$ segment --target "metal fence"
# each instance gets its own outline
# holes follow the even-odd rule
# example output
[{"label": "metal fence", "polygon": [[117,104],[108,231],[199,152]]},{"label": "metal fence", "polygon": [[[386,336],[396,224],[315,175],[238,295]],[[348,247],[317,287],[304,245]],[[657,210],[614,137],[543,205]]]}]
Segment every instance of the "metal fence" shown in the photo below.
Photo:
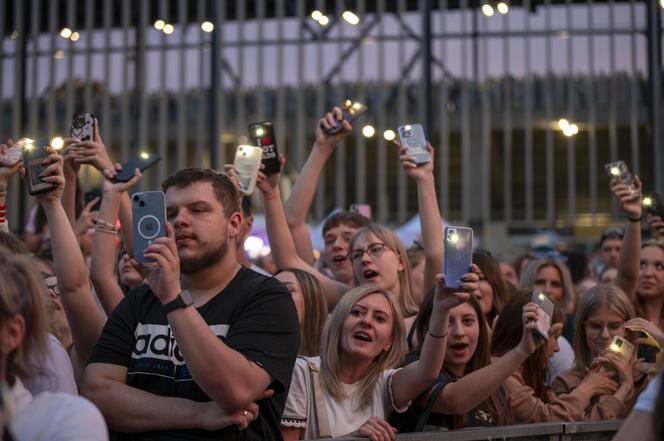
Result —
[{"label": "metal fence", "polygon": [[[0,49],[0,138],[63,134],[73,113],[87,110],[99,115],[103,136],[114,160],[120,161],[143,149],[157,151],[164,158],[143,184],[152,187],[175,169],[196,164],[217,166],[228,161],[252,121],[273,120],[279,149],[288,155],[287,177],[295,179],[312,143],[317,120],[330,107],[349,97],[369,104],[369,115],[356,122],[354,133],[336,152],[319,186],[312,217],[319,220],[332,209],[356,202],[371,204],[379,222],[402,223],[416,211],[415,189],[400,168],[395,148],[381,136],[402,123],[421,122],[436,149],[436,170],[442,215],[453,221],[475,225],[596,227],[606,225],[617,212],[611,205],[603,163],[620,158],[644,178],[646,188],[664,190],[664,156],[661,149],[661,10],[656,0],[600,1],[523,0],[504,3],[463,0],[332,0],[149,0],[0,0],[0,35],[4,36]],[[14,184],[11,199],[13,225],[20,224],[29,207]],[[566,137],[557,123],[562,117],[577,125],[578,134]],[[85,186],[100,182],[97,173],[85,172]],[[364,137],[361,129],[370,124],[376,135]]]},{"label": "metal fence", "polygon": [[[604,421],[600,422],[548,423],[506,426],[485,428],[472,428],[450,431],[397,434],[397,440],[402,441],[483,441],[500,440],[537,441],[610,441],[621,426],[622,421]],[[346,437],[348,438],[337,438],[341,441],[358,441],[367,439],[363,438]]]}]

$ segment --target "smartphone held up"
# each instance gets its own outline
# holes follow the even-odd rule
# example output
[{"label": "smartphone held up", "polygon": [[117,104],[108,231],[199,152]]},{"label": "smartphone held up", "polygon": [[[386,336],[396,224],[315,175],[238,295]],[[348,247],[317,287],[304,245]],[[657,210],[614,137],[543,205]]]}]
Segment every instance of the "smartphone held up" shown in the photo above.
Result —
[{"label": "smartphone held up", "polygon": [[462,277],[471,270],[472,263],[473,241],[473,231],[471,228],[455,226],[447,226],[444,230],[444,268],[443,272],[446,277],[446,288],[461,289]]},{"label": "smartphone held up", "polygon": [[346,99],[342,106],[342,120],[336,120],[336,126],[329,129],[325,129],[326,133],[330,135],[336,134],[342,131],[343,128],[342,121],[345,120],[351,123],[357,118],[363,114],[368,110],[367,106],[361,103],[347,99]]},{"label": "smartphone held up", "polygon": [[23,139],[23,143],[19,141],[20,145],[21,143],[23,163],[26,170],[26,181],[29,194],[34,195],[49,191],[55,188],[56,184],[42,181],[42,174],[49,165],[42,163],[51,153],[51,149],[49,140],[44,138],[36,141],[29,139]]},{"label": "smartphone held up", "polygon": [[255,145],[262,148],[262,163],[264,166],[262,171],[265,175],[269,175],[277,173],[281,171],[281,169],[278,157],[278,152],[276,144],[276,140],[272,123],[268,121],[257,123],[253,123],[249,125],[249,136],[253,143]]},{"label": "smartphone held up", "polygon": [[239,180],[240,189],[246,196],[250,195],[254,192],[262,158],[263,150],[261,147],[246,145],[239,145],[235,153],[234,164]]},{"label": "smartphone held up", "polygon": [[427,141],[422,126],[419,124],[408,124],[397,127],[401,145],[407,149],[407,154],[415,159],[415,163],[419,166],[428,163],[431,159],[431,158],[427,150]]},{"label": "smartphone held up", "polygon": [[71,137],[79,140],[80,141],[96,141],[95,137],[96,125],[96,118],[94,114],[90,113],[77,113],[73,115],[70,126],[70,133]]},{"label": "smartphone held up", "polygon": [[533,333],[540,342],[546,341],[549,337],[549,333],[551,326],[551,320],[553,316],[555,306],[547,296],[541,291],[537,289],[534,289],[531,294],[531,302],[539,306],[538,317],[536,321],[537,327]]},{"label": "smartphone held up", "polygon": [[144,251],[157,237],[166,237],[166,221],[165,196],[163,192],[159,191],[136,192],[131,198],[132,204],[132,218],[134,237],[134,257],[137,262],[144,263],[150,261],[144,255]]}]

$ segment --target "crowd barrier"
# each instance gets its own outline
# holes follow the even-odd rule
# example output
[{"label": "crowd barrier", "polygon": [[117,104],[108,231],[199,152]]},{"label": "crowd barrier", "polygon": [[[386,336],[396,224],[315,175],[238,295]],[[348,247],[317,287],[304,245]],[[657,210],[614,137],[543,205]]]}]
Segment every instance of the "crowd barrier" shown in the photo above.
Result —
[{"label": "crowd barrier", "polygon": [[[610,441],[618,430],[623,421],[614,421],[530,424],[482,428],[473,428],[451,431],[443,431],[397,434],[397,441],[480,441],[503,440],[534,441]],[[346,437],[337,439],[341,441],[366,441],[367,438]]]}]

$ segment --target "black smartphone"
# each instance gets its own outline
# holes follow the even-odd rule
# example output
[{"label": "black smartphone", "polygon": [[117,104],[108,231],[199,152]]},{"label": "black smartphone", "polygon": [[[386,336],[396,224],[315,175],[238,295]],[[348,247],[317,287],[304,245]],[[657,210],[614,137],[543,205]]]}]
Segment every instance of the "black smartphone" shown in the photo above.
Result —
[{"label": "black smartphone", "polygon": [[137,262],[143,263],[149,260],[143,256],[143,252],[157,237],[166,237],[166,221],[165,196],[163,192],[159,191],[137,192],[132,197],[132,218],[134,237],[134,257]]},{"label": "black smartphone", "polygon": [[135,158],[131,159],[123,164],[122,165],[122,170],[111,180],[114,182],[128,182],[134,175],[134,171],[137,167],[142,172],[162,159],[159,154],[153,153],[142,152]]},{"label": "black smartphone", "polygon": [[70,134],[72,138],[78,139],[81,141],[96,141],[95,136],[96,116],[91,113],[77,113],[73,115],[70,126]]},{"label": "black smartphone", "polygon": [[272,123],[268,121],[249,124],[248,128],[249,132],[249,136],[253,144],[262,148],[262,158],[261,160],[264,167],[262,171],[265,175],[269,175],[277,173],[281,171],[278,156],[278,152],[276,144],[276,140]]},{"label": "black smartphone", "polygon": [[41,163],[42,161],[51,154],[48,139],[41,139],[36,141],[29,140],[24,143],[22,147],[23,163],[26,170],[26,180],[29,194],[34,195],[49,191],[57,186],[53,183],[44,182],[40,176],[48,166]]},{"label": "black smartphone", "polygon": [[453,226],[446,226],[444,232],[444,273],[446,277],[446,287],[457,289],[461,287],[461,277],[470,271],[472,264],[473,236],[473,232],[472,228]]},{"label": "black smartphone", "polygon": [[84,206],[88,204],[95,199],[98,198],[98,201],[91,207],[91,211],[98,211],[100,208],[102,196],[101,190],[97,189],[93,189],[88,191],[84,194]]},{"label": "black smartphone", "polygon": [[657,357],[661,349],[653,345],[645,344],[637,344],[637,360],[641,360],[648,363],[654,363],[657,361]]},{"label": "black smartphone", "polygon": [[642,200],[642,204],[648,214],[659,216],[664,220],[664,204],[661,198],[657,193],[654,192],[644,196]]},{"label": "black smartphone", "polygon": [[358,102],[354,102],[350,99],[346,99],[342,106],[342,115],[343,119],[341,120],[336,120],[336,126],[330,129],[325,129],[326,133],[332,135],[340,132],[343,128],[342,121],[343,120],[347,120],[350,124],[357,118],[363,114],[368,110],[367,106]]}]

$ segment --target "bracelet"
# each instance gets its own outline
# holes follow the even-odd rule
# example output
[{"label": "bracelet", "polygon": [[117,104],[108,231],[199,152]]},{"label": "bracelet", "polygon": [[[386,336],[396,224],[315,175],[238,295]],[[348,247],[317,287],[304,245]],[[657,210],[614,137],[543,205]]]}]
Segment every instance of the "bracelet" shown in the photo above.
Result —
[{"label": "bracelet", "polygon": [[115,230],[105,228],[105,227],[104,227],[99,226],[95,227],[95,232],[100,232],[108,234],[117,235],[117,231]]},{"label": "bracelet", "polygon": [[442,335],[436,335],[429,331],[429,335],[434,338],[441,339],[447,337],[448,333],[449,332],[447,332]]},{"label": "bracelet", "polygon": [[115,231],[117,231],[117,229],[115,225],[104,220],[100,219],[96,219],[95,221],[95,225],[97,226],[101,226],[112,230]]},{"label": "bracelet", "polygon": [[641,222],[642,218],[642,216],[641,216],[637,218],[633,218],[629,216],[627,218],[629,222]]},{"label": "bracelet", "polygon": [[264,195],[264,199],[265,201],[277,198],[280,196],[280,192],[278,189],[277,191],[273,193],[268,195]]}]

